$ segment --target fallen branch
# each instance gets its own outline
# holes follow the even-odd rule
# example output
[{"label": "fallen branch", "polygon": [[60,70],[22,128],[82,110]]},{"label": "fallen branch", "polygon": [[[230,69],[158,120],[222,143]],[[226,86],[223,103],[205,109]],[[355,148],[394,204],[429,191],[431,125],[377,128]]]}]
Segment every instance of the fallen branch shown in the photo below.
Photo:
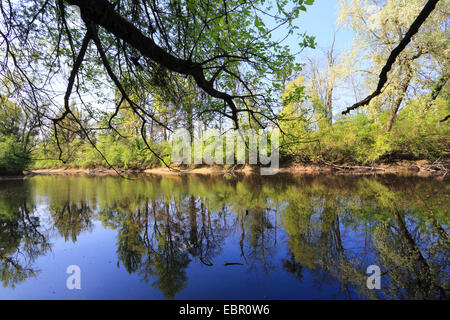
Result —
[{"label": "fallen branch", "polygon": [[331,167],[336,169],[339,170],[352,170],[356,169],[371,170],[369,171],[376,170],[384,170],[383,168],[368,166],[343,166],[326,163],[325,162],[325,166]]}]

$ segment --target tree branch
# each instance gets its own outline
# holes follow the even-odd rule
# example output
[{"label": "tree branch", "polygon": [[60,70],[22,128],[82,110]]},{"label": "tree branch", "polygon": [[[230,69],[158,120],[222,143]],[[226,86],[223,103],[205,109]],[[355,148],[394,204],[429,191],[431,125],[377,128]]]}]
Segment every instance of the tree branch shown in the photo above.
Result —
[{"label": "tree branch", "polygon": [[176,57],[170,54],[160,47],[150,38],[144,35],[140,30],[114,10],[114,6],[105,0],[69,0],[66,2],[79,7],[83,19],[91,22],[104,28],[136,49],[144,56],[156,62],[165,68],[169,70],[180,74],[192,76],[195,80],[198,86],[211,96],[226,101],[232,112],[232,117],[236,127],[238,127],[238,121],[236,108],[231,95],[216,89],[213,86],[206,78],[203,71],[202,64],[188,60],[184,60]]},{"label": "tree branch", "polygon": [[343,115],[347,114],[351,111],[365,105],[369,104],[371,100],[380,94],[383,87],[387,81],[387,74],[391,69],[396,59],[409,43],[414,35],[416,34],[421,26],[425,21],[434,9],[436,5],[439,0],[429,0],[415,20],[412,24],[402,40],[397,47],[393,49],[388,58],[384,67],[383,67],[379,76],[379,80],[378,85],[375,91],[361,101],[356,103],[348,108],[342,112]]}]

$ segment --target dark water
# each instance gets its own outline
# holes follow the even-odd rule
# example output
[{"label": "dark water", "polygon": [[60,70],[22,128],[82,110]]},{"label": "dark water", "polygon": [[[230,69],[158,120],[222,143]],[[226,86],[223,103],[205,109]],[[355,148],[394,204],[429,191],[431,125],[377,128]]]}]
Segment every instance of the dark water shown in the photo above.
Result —
[{"label": "dark water", "polygon": [[[23,180],[0,181],[0,299],[293,299],[375,299],[443,298],[449,295],[449,252],[450,190],[448,182],[436,179],[388,177],[300,176],[222,178],[200,177],[147,177],[139,178],[39,176]],[[81,271],[81,290],[69,290],[66,286],[68,265],[78,265]],[[367,289],[368,265],[378,265],[381,272],[381,290]]]}]

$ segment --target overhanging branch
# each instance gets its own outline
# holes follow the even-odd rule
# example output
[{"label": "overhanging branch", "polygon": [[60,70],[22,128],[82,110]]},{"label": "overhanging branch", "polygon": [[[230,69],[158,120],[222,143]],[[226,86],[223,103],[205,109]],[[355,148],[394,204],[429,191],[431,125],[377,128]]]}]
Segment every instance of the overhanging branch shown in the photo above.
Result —
[{"label": "overhanging branch", "polygon": [[436,5],[439,0],[429,0],[415,20],[412,24],[402,40],[401,41],[398,46],[393,49],[391,53],[386,62],[385,66],[383,67],[379,76],[379,81],[376,90],[364,99],[347,108],[347,109],[342,112],[343,115],[347,114],[351,111],[365,105],[369,104],[371,100],[380,94],[383,88],[387,81],[387,74],[391,69],[396,59],[409,43],[414,35],[417,33],[420,27],[425,21],[434,9]]},{"label": "overhanging branch", "polygon": [[232,118],[237,128],[238,126],[237,109],[233,101],[232,96],[224,92],[217,90],[206,78],[203,71],[202,63],[195,62],[178,58],[170,54],[160,47],[150,38],[146,36],[136,27],[116,12],[112,4],[105,0],[68,0],[67,2],[80,8],[82,18],[102,27],[139,51],[144,56],[159,64],[169,70],[180,74],[192,76],[199,87],[205,91],[208,95],[225,101],[232,111]]}]

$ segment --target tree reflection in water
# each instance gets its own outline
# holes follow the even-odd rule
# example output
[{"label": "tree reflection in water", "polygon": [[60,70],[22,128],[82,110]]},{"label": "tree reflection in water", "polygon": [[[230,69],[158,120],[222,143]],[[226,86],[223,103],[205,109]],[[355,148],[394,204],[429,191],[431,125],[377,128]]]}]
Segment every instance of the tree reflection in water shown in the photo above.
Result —
[{"label": "tree reflection in water", "polygon": [[[202,176],[151,177],[126,179],[111,177],[69,177],[39,176],[28,179],[0,183],[0,272],[3,286],[10,287],[38,274],[33,265],[37,257],[49,254],[52,237],[57,236],[75,242],[82,232],[91,231],[93,221],[100,220],[103,226],[117,231],[117,255],[119,263],[131,274],[136,274],[162,292],[167,299],[175,298],[187,285],[187,270],[193,261],[212,268],[224,262],[217,259],[231,238],[236,236],[241,256],[239,261],[228,261],[233,265],[242,265],[250,272],[262,269],[265,273],[288,272],[301,284],[305,272],[315,274],[318,286],[338,280],[343,292],[357,292],[360,298],[421,299],[448,298],[450,241],[448,234],[449,186],[444,180],[408,177],[292,176],[263,177],[255,176],[217,178]],[[373,264],[378,265],[384,273],[382,291],[368,290],[366,268]],[[288,245],[288,255],[280,261],[274,256]],[[278,239],[283,235],[287,239],[286,243]]]},{"label": "tree reflection in water", "polygon": [[34,266],[34,262],[38,257],[47,253],[50,248],[50,244],[48,240],[48,232],[41,227],[39,218],[36,213],[36,209],[28,194],[24,192],[24,182],[19,180],[8,183],[8,187],[5,187],[0,184],[0,275],[3,286],[14,288],[16,284],[26,281],[29,277],[35,277],[39,271]]}]

